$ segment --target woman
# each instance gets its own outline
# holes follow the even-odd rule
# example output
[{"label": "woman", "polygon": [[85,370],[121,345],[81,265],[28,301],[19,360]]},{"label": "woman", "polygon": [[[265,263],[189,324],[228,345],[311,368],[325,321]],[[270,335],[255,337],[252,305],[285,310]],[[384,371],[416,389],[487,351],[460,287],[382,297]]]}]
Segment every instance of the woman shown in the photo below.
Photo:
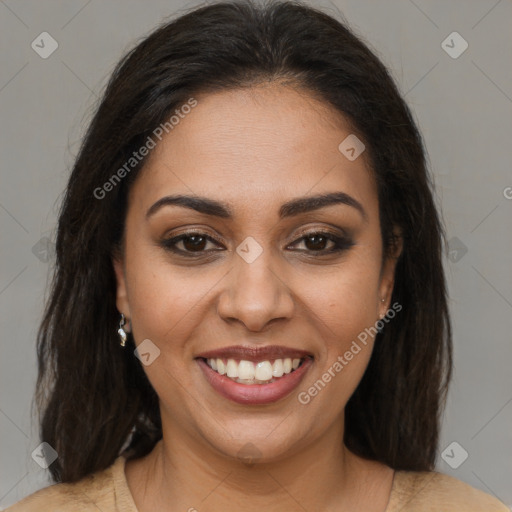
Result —
[{"label": "woman", "polygon": [[318,11],[296,2],[275,2],[260,6],[247,2],[230,2],[201,7],[156,30],[125,57],[115,70],[74,166],[59,219],[56,275],[38,341],[39,368],[38,399],[42,412],[41,434],[55,484],[26,498],[8,510],[192,511],[279,510],[394,512],[431,510],[506,511],[498,500],[454,478],[433,471],[438,448],[439,422],[452,369],[451,331],[442,263],[444,231],[436,208],[420,135],[409,111],[381,61],[341,23]]}]

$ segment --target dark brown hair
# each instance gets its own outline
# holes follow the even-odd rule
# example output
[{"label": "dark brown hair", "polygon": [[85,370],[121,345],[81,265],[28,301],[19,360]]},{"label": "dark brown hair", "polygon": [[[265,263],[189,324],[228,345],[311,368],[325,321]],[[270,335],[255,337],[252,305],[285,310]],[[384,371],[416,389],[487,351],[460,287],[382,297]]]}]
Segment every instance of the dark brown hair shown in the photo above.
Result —
[{"label": "dark brown hair", "polygon": [[40,437],[54,447],[59,457],[49,468],[54,481],[72,482],[112,464],[125,444],[129,446],[128,456],[137,458],[149,452],[162,435],[157,396],[133,352],[134,344],[131,335],[124,350],[120,347],[117,332],[119,314],[116,308],[116,285],[111,256],[121,249],[128,190],[145,162],[145,158],[100,200],[95,194],[170,115],[196,93],[255,85],[264,81],[287,80],[317,96],[351,122],[364,142],[378,188],[382,239],[386,255],[394,249],[393,226],[401,229],[404,245],[396,266],[395,283],[391,303],[398,302],[403,308],[379,334],[366,372],[346,407],[345,445],[362,457],[380,461],[397,470],[432,470],[435,464],[441,411],[444,407],[452,364],[452,340],[443,263],[444,230],[435,205],[433,184],[428,173],[422,139],[409,110],[390,75],[378,58],[346,25],[323,12],[296,1],[273,1],[257,4],[244,0],[203,5],[156,29],[122,59],[114,71],[81,146],[67,186],[58,221],[55,266],[50,295],[38,334],[39,372],[36,397],[41,416]]}]

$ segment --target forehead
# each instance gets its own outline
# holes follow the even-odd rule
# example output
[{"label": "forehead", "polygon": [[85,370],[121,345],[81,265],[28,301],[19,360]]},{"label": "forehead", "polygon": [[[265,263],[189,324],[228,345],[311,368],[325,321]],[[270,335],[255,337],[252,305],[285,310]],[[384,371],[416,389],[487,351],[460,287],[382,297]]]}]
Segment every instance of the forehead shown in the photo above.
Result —
[{"label": "forehead", "polygon": [[164,195],[177,193],[207,196],[233,204],[235,212],[238,204],[246,212],[252,208],[254,213],[262,208],[274,208],[273,204],[287,198],[336,191],[346,192],[364,204],[370,216],[377,207],[377,194],[372,174],[365,153],[351,162],[338,148],[339,144],[353,133],[347,120],[332,107],[316,99],[305,91],[281,85],[272,84],[194,96],[198,103],[189,113],[180,117],[178,122],[162,139],[152,151],[143,169],[132,187],[130,202],[133,207],[146,209]]}]

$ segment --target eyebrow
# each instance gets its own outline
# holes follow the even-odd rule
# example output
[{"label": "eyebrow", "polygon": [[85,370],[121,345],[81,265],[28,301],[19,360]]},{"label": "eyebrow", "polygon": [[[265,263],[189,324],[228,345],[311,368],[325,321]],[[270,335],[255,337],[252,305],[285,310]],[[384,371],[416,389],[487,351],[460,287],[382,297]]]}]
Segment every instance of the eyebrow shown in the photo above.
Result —
[{"label": "eyebrow", "polygon": [[[361,203],[351,196],[343,192],[333,192],[312,196],[307,196],[291,200],[285,203],[280,207],[279,214],[280,219],[282,219],[317,210],[332,205],[343,204],[356,208],[366,222],[368,222],[368,216]],[[199,196],[179,195],[169,195],[161,198],[150,207],[146,214],[146,220],[157,212],[156,211],[165,206],[170,205],[180,206],[186,208],[191,209],[203,214],[222,218],[233,219],[233,211],[227,204],[219,201]]]}]

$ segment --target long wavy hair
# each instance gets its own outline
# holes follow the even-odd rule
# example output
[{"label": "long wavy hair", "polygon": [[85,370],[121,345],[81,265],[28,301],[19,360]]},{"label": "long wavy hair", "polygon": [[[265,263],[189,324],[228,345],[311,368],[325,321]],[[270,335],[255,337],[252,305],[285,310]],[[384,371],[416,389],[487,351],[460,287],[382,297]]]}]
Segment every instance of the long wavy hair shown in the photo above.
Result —
[{"label": "long wavy hair", "polygon": [[298,1],[270,1],[257,4],[246,0],[201,5],[161,25],[122,58],[110,78],[84,138],[72,170],[59,213],[56,241],[56,259],[47,304],[37,337],[39,371],[35,398],[40,416],[40,436],[58,452],[58,459],[49,467],[53,481],[72,482],[111,465],[120,453],[135,459],[148,453],[162,436],[158,398],[133,351],[135,347],[131,334],[124,350],[119,346],[115,275],[111,257],[121,250],[128,191],[145,163],[145,157],[101,199],[97,192],[170,115],[195,94],[244,87],[267,81],[287,81],[317,97],[348,119],[364,142],[377,185],[384,255],[392,254],[395,247],[394,227],[401,229],[404,247],[396,265],[392,303],[399,302],[403,310],[378,333],[368,368],[346,407],[344,441],[347,447],[362,457],[384,463],[397,470],[432,470],[435,465],[440,423],[452,370],[452,337],[443,264],[445,233],[435,202],[434,184],[427,167],[423,141],[414,120],[393,79],[374,52],[340,20]]}]

